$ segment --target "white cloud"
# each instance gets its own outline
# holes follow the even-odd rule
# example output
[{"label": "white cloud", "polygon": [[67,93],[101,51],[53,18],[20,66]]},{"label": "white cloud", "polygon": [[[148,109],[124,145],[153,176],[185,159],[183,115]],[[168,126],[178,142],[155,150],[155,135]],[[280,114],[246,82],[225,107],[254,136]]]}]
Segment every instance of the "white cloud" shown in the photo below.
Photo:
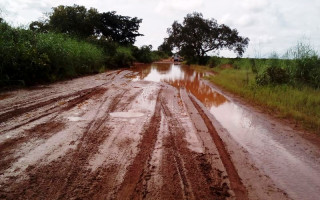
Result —
[{"label": "white cloud", "polygon": [[249,26],[250,26],[254,25],[255,21],[252,15],[243,15],[245,16],[241,16],[237,21],[239,25],[244,27]]},{"label": "white cloud", "polygon": [[167,10],[178,11],[192,11],[196,9],[197,9],[203,5],[203,0],[196,0],[198,1],[192,0],[162,0],[158,2],[156,9],[157,12],[162,12]]},{"label": "white cloud", "polygon": [[239,26],[240,27],[246,27],[253,26],[255,24],[256,20],[253,15],[247,15],[247,14],[239,16],[236,18],[232,15],[228,13],[228,14],[223,15],[222,17],[218,19],[218,23],[222,23],[227,25],[231,27],[231,28],[235,28]]},{"label": "white cloud", "polygon": [[228,14],[223,15],[218,21],[218,23],[222,23],[228,25],[228,26],[232,26],[236,23],[234,23],[235,21],[233,17],[232,18],[231,14],[228,13]]},{"label": "white cloud", "polygon": [[269,0],[244,0],[243,3],[243,7],[247,9],[248,10],[252,11],[257,12],[261,11],[265,9],[269,6],[270,3]]}]

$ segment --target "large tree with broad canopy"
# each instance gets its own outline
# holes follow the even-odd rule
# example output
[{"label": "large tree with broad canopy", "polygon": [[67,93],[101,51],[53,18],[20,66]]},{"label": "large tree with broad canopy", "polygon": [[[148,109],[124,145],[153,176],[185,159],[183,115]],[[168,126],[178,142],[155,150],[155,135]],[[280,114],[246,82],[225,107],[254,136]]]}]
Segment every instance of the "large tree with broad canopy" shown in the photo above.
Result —
[{"label": "large tree with broad canopy", "polygon": [[215,19],[204,19],[201,13],[195,12],[186,16],[181,24],[176,21],[167,30],[169,37],[164,39],[163,45],[160,45],[159,50],[163,50],[167,51],[176,48],[179,50],[179,53],[187,58],[200,58],[205,56],[208,52],[221,50],[222,49],[227,49],[232,50],[237,53],[238,56],[242,56],[249,42],[248,38],[239,36],[237,29],[232,29],[224,24],[219,25]]}]

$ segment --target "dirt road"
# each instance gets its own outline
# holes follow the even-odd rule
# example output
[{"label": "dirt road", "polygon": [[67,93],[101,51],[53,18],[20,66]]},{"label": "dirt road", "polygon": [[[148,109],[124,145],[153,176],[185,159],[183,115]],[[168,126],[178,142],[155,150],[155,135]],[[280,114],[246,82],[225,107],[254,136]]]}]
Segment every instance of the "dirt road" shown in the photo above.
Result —
[{"label": "dirt road", "polygon": [[[21,90],[3,94],[0,103],[0,199],[287,199],[296,197],[288,195],[285,187],[281,187],[256,160],[249,155],[245,145],[234,140],[230,131],[211,114],[206,106],[207,97],[197,95],[197,88],[204,87],[209,91],[210,85],[187,86],[179,87],[182,83],[173,80],[169,83],[165,81],[150,81],[145,77],[153,74],[152,69],[145,68],[141,70],[133,70],[114,71],[27,90]],[[216,95],[216,100],[227,101]],[[314,154],[320,150],[315,147]],[[161,66],[157,69],[161,72]]]}]

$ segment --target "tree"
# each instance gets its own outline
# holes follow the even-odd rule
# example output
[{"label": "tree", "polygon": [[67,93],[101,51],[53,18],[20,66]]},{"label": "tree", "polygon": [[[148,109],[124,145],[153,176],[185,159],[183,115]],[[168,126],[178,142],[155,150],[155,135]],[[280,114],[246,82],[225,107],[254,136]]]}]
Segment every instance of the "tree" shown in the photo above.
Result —
[{"label": "tree", "polygon": [[135,17],[133,18],[126,16],[117,15],[115,11],[109,12],[99,13],[97,9],[91,8],[88,10],[83,6],[76,5],[70,6],[64,6],[60,5],[60,6],[52,8],[53,12],[47,14],[47,19],[40,21],[35,21],[30,24],[30,30],[42,32],[46,32],[53,31],[77,36],[81,38],[86,38],[90,37],[103,38],[115,42],[122,44],[133,44],[138,36],[143,36],[138,31],[140,24],[142,20]]},{"label": "tree", "polygon": [[121,44],[133,44],[135,41],[137,36],[144,36],[138,32],[142,19],[139,19],[135,17],[133,18],[126,16],[116,15],[115,11],[112,12],[105,12],[100,14],[100,18],[99,22],[97,26],[97,31],[106,37],[108,37],[114,41],[115,41]]},{"label": "tree", "polygon": [[134,46],[135,47],[132,47],[133,56],[135,57],[138,62],[149,63],[151,63],[153,61],[152,54],[152,45],[144,45],[139,48]]},{"label": "tree", "polygon": [[232,29],[227,26],[223,24],[219,25],[215,19],[204,19],[201,13],[195,12],[187,15],[184,19],[183,23],[181,24],[176,21],[175,20],[170,29],[169,27],[167,30],[169,37],[165,38],[164,42],[161,46],[161,48],[177,48],[182,56],[188,59],[197,58],[203,58],[208,52],[223,49],[227,49],[232,50],[238,54],[238,56],[242,56],[245,50],[248,45],[249,39],[238,35],[238,31],[236,29]]},{"label": "tree", "polygon": [[40,21],[34,21],[30,23],[29,28],[31,30],[35,32],[48,32],[49,28],[47,23]]},{"label": "tree", "polygon": [[173,49],[173,45],[169,43],[167,38],[165,38],[163,43],[158,47],[158,51],[162,52],[168,55],[169,56],[173,55],[172,51]]},{"label": "tree", "polygon": [[92,9],[91,12],[87,12],[89,11],[83,6],[73,5],[75,6],[60,6],[53,8],[53,11],[49,17],[49,26],[53,29],[58,32],[70,34],[75,35],[82,37],[88,37],[88,36],[93,34],[94,32],[94,24],[89,23],[94,16],[93,16],[88,13],[91,13],[97,15],[98,13],[97,11]]}]

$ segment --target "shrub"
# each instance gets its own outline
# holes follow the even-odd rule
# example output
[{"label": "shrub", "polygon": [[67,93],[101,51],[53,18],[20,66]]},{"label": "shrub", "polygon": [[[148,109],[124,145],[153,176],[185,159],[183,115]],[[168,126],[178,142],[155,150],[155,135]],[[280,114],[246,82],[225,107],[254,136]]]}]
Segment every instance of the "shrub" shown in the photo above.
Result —
[{"label": "shrub", "polygon": [[267,67],[262,73],[257,75],[256,78],[256,80],[257,84],[261,85],[274,84],[284,84],[289,82],[289,75],[285,69],[279,67],[273,66],[269,66],[271,67]]},{"label": "shrub", "polygon": [[86,42],[76,40],[62,34],[50,33],[41,33],[37,35],[37,43],[36,47],[40,53],[47,54],[49,59],[49,64],[51,68],[51,79],[53,80],[76,76],[77,75],[95,72],[98,72],[100,67],[102,67],[104,59],[104,55],[102,50],[95,46]]},{"label": "shrub", "polygon": [[128,67],[133,64],[133,63],[135,60],[135,58],[133,57],[131,49],[129,47],[125,47],[119,46],[116,50],[116,54],[112,57],[111,61],[111,65],[114,67]]},{"label": "shrub", "polygon": [[169,58],[169,55],[162,51],[152,51],[151,54],[153,63],[155,61],[157,61],[163,59]]},{"label": "shrub", "polygon": [[311,45],[300,42],[295,47],[291,49],[286,53],[285,57],[293,60],[292,68],[293,68],[292,72],[297,81],[305,84],[315,88],[320,88],[320,59],[316,52],[311,46]]},{"label": "shrub", "polygon": [[212,56],[208,61],[207,65],[212,68],[212,67],[216,67],[221,63],[220,59],[221,60],[220,58],[216,56]]},{"label": "shrub", "polygon": [[82,74],[96,72],[103,66],[104,57],[103,50],[91,44],[68,37],[62,34],[50,33],[36,33],[32,31],[19,28],[13,28],[5,23],[0,23],[0,72],[1,86],[9,85],[19,83],[30,85],[43,82],[48,82],[75,76]]},{"label": "shrub", "polygon": [[318,56],[314,55],[313,56],[297,59],[296,62],[297,65],[295,75],[298,80],[302,82],[315,88],[320,88],[320,60]]},{"label": "shrub", "polygon": [[136,61],[144,63],[149,63],[153,62],[152,47],[151,45],[145,45],[139,48],[134,46],[132,49],[132,55],[135,57]]}]

